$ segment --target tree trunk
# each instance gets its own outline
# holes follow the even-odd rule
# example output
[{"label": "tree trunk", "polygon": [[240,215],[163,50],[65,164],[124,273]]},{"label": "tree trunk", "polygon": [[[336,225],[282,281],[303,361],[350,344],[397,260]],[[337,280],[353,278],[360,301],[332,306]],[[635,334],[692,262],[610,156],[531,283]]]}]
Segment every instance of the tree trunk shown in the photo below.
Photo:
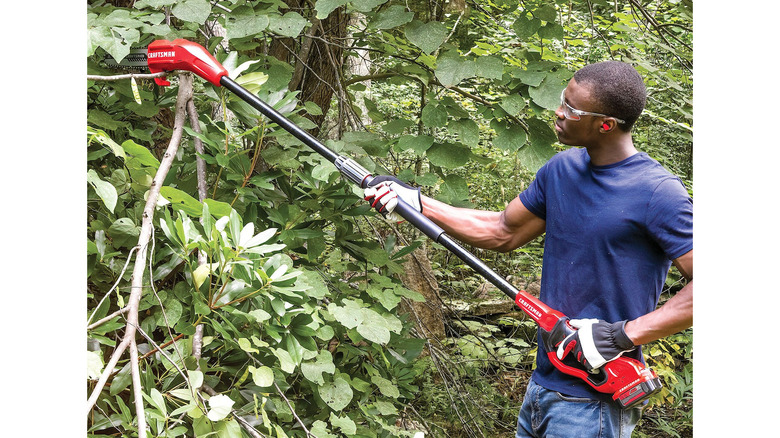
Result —
[{"label": "tree trunk", "polygon": [[[297,40],[288,38],[274,39],[269,48],[269,54],[284,62],[295,65],[295,72],[290,85],[291,91],[300,90],[299,99],[303,102],[310,101],[318,105],[323,110],[321,115],[305,114],[318,126],[309,132],[316,137],[328,112],[334,92],[341,94],[340,88],[343,59],[343,49],[340,42],[345,39],[348,19],[343,7],[333,11],[323,20],[312,19],[314,26],[304,35]],[[290,9],[305,14],[305,10],[314,15],[306,0],[291,0],[287,2]]]},{"label": "tree trunk", "polygon": [[434,338],[441,341],[445,338],[443,305],[438,295],[438,285],[432,271],[424,244],[411,253],[404,265],[404,273],[400,276],[405,287],[420,293],[425,297],[426,301],[421,303],[408,301],[401,304],[401,312],[407,312],[412,316],[412,320],[421,336],[430,339]]}]

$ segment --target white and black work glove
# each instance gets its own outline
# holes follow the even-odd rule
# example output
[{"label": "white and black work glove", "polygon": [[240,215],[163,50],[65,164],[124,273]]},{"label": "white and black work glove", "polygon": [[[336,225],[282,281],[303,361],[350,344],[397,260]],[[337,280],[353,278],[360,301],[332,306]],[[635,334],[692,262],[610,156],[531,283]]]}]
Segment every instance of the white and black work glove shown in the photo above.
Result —
[{"label": "white and black work glove", "polygon": [[561,360],[569,354],[573,354],[575,359],[582,364],[589,370],[593,371],[601,367],[608,362],[616,359],[626,352],[633,350],[635,346],[625,332],[625,325],[627,321],[621,321],[613,323],[609,323],[603,320],[593,319],[576,319],[568,321],[570,325],[578,330],[566,337],[559,345],[557,351],[557,357]]},{"label": "white and black work glove", "polygon": [[371,181],[371,185],[364,190],[364,199],[370,202],[372,207],[384,215],[385,218],[396,221],[402,221],[403,219],[393,212],[398,203],[398,197],[421,213],[422,210],[420,189],[411,186],[403,182],[392,176],[377,176]]}]

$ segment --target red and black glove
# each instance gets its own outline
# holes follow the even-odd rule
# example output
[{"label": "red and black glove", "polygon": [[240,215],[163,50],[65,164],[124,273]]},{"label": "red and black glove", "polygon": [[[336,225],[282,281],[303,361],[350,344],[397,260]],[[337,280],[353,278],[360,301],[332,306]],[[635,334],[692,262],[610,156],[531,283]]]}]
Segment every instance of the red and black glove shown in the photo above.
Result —
[{"label": "red and black glove", "polygon": [[579,329],[567,337],[558,345],[557,356],[561,361],[569,354],[573,354],[575,359],[590,370],[596,370],[608,362],[618,358],[624,353],[632,350],[636,347],[625,332],[625,325],[628,321],[622,321],[611,323],[596,319],[575,319],[569,321],[570,326]]}]

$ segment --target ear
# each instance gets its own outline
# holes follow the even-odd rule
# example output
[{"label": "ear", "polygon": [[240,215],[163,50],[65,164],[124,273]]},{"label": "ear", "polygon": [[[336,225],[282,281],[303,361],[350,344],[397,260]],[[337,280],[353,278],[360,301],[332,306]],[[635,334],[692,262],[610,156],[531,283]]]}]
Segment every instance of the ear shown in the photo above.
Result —
[{"label": "ear", "polygon": [[601,125],[600,130],[600,132],[604,133],[609,132],[615,129],[616,125],[616,123],[614,119],[605,119]]}]

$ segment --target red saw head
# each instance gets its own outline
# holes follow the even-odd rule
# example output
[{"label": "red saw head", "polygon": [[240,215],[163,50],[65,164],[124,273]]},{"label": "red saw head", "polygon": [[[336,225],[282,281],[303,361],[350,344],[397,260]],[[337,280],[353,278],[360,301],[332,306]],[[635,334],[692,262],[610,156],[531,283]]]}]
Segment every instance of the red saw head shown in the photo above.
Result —
[{"label": "red saw head", "polygon": [[[193,72],[216,86],[220,86],[220,80],[222,76],[227,76],[228,72],[204,47],[196,43],[182,39],[177,39],[173,41],[163,40],[157,40],[148,45],[147,58],[149,70],[153,73],[183,70]],[[171,84],[163,77],[159,77],[154,79],[158,85],[166,86]]]}]

